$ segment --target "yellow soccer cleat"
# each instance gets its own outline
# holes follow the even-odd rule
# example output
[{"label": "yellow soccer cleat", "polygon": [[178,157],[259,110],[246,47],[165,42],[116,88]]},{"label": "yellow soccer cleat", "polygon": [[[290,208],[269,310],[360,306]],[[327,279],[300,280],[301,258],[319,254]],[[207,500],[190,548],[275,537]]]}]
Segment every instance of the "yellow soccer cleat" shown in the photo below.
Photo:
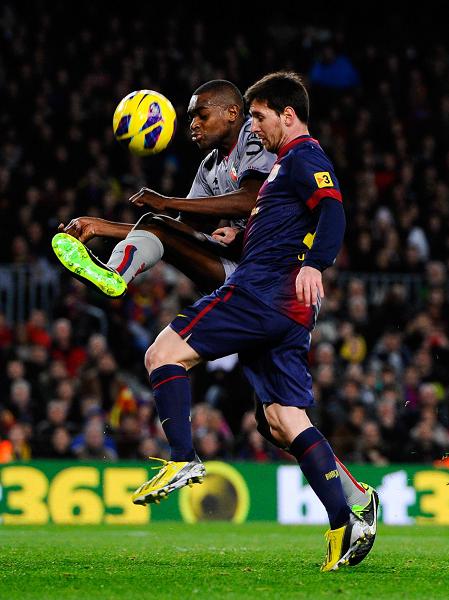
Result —
[{"label": "yellow soccer cleat", "polygon": [[372,536],[369,525],[351,512],[348,522],[340,528],[333,530],[328,530],[325,535],[328,545],[326,558],[320,569],[323,572],[339,569],[342,566],[349,564],[350,560],[360,548],[368,544]]},{"label": "yellow soccer cleat", "polygon": [[57,233],[52,240],[52,247],[57,257],[63,266],[76,278],[88,286],[108,297],[114,298],[118,298],[124,295],[127,290],[127,285],[125,281],[117,271],[102,262],[83,244],[79,240],[68,234],[64,233]]},{"label": "yellow soccer cleat", "polygon": [[166,461],[162,459],[149,457],[162,462],[162,466],[154,467],[160,469],[158,474],[148,481],[144,483],[132,494],[132,503],[143,505],[151,503],[159,503],[161,499],[166,499],[171,492],[184,486],[202,482],[206,472],[203,464],[197,456],[192,462],[184,462]]}]

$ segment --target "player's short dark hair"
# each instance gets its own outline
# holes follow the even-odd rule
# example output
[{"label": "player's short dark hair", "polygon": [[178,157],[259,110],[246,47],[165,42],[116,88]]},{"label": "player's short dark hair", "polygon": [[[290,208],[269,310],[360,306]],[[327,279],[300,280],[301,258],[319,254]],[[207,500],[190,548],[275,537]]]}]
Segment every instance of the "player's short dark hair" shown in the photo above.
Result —
[{"label": "player's short dark hair", "polygon": [[199,95],[207,92],[211,92],[221,101],[225,104],[234,104],[238,106],[243,113],[244,105],[244,100],[241,92],[232,82],[225,80],[217,80],[219,79],[209,81],[203,84],[194,91],[192,95]]},{"label": "player's short dark hair", "polygon": [[268,107],[280,114],[281,114],[288,105],[293,108],[298,118],[304,123],[308,124],[309,114],[309,97],[306,88],[300,75],[294,72],[288,71],[279,71],[267,75],[262,78],[249,87],[246,91],[244,97],[248,107],[255,100],[262,102],[266,101]]}]

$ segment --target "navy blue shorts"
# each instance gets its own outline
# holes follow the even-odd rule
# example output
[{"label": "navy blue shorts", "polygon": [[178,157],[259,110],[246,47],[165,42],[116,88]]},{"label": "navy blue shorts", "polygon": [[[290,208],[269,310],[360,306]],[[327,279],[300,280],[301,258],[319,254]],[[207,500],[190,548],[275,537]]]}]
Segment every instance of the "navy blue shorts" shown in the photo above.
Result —
[{"label": "navy blue shorts", "polygon": [[203,359],[210,360],[237,353],[245,374],[260,400],[264,403],[277,403],[287,406],[308,407],[313,404],[312,381],[308,366],[308,354],[310,346],[310,333],[306,328],[262,303],[254,296],[236,286],[224,285],[213,293],[200,299],[193,305],[185,309],[169,324]]}]

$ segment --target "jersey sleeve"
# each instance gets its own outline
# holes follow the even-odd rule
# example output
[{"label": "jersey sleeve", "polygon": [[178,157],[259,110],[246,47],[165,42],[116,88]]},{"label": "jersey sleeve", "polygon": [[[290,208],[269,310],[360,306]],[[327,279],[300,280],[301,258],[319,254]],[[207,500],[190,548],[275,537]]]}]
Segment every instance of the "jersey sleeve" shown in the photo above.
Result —
[{"label": "jersey sleeve", "polygon": [[191,188],[186,198],[196,198],[209,197],[213,195],[213,193],[207,181],[206,174],[205,159],[200,165],[197,172],[192,184]]},{"label": "jersey sleeve", "polygon": [[242,182],[247,177],[260,179],[264,180],[269,174],[276,159],[275,155],[265,150],[259,138],[254,134],[249,131],[244,136],[242,140],[242,147],[240,152],[241,158],[237,173],[237,181],[240,186]]},{"label": "jersey sleeve", "polygon": [[293,162],[290,168],[292,183],[298,196],[308,207],[311,210],[318,206],[323,198],[333,198],[342,203],[342,197],[338,182],[332,164],[324,153],[315,147],[310,147],[293,154],[291,158]]}]

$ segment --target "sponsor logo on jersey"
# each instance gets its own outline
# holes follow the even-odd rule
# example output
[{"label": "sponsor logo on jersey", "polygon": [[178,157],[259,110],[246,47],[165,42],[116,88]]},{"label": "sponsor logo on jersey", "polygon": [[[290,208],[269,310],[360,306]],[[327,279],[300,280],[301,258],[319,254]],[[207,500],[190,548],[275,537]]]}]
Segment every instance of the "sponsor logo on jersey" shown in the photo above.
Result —
[{"label": "sponsor logo on jersey", "polygon": [[271,170],[271,171],[267,179],[267,182],[271,182],[275,179],[278,174],[279,170],[280,170],[281,166],[280,164],[275,164]]},{"label": "sponsor logo on jersey", "polygon": [[318,186],[318,188],[333,187],[334,185],[331,177],[329,173],[330,172],[316,172],[318,173],[314,173],[314,177]]},{"label": "sponsor logo on jersey", "polygon": [[235,164],[233,164],[230,169],[230,176],[231,178],[235,183],[238,179],[237,171],[236,169]]},{"label": "sponsor logo on jersey", "polygon": [[251,212],[251,216],[252,216],[256,215],[259,211],[260,207],[254,207]]}]

